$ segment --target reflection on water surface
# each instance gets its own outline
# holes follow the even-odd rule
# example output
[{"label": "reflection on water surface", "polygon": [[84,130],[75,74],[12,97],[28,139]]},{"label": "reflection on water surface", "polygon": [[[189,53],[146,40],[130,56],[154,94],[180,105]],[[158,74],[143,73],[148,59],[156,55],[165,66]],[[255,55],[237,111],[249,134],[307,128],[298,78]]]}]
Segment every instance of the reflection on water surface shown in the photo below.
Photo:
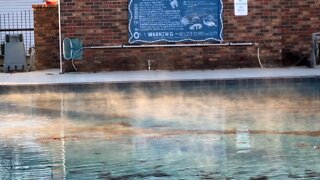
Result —
[{"label": "reflection on water surface", "polygon": [[263,88],[235,89],[231,88],[215,89],[208,87],[199,87],[188,89],[163,89],[155,91],[137,89],[128,91],[99,90],[87,92],[70,93],[12,94],[0,95],[1,100],[0,105],[0,179],[163,179],[301,179],[320,179],[320,128],[319,124],[320,116],[319,86],[302,86]]}]

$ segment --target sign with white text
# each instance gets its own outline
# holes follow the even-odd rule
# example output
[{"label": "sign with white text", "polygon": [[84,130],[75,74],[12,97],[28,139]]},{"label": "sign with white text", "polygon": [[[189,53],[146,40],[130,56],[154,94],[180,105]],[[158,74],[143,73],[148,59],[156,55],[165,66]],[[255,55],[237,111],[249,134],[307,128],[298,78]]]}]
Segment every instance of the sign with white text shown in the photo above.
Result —
[{"label": "sign with white text", "polygon": [[235,15],[238,16],[247,16],[248,14],[248,0],[234,0],[234,5]]},{"label": "sign with white text", "polygon": [[177,42],[200,41],[223,41],[222,32],[223,34],[223,20],[222,22],[223,5],[222,0],[129,0],[129,43],[142,43],[165,42]]}]

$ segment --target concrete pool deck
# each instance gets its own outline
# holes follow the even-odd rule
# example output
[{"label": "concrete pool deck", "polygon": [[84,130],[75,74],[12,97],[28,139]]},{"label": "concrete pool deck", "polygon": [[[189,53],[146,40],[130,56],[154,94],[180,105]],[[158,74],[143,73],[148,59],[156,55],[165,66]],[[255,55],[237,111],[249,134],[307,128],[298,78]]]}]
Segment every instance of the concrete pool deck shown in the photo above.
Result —
[{"label": "concrete pool deck", "polygon": [[78,73],[68,73],[60,74],[58,69],[53,69],[40,71],[13,73],[0,73],[0,86],[25,85],[59,84],[97,83],[133,82],[160,81],[199,80],[215,80],[238,79],[249,79],[282,78],[293,78],[313,77],[320,76],[320,65],[315,68],[300,67],[282,68],[253,68],[231,69],[207,70],[170,71],[127,71],[109,72],[87,73],[80,72]]}]

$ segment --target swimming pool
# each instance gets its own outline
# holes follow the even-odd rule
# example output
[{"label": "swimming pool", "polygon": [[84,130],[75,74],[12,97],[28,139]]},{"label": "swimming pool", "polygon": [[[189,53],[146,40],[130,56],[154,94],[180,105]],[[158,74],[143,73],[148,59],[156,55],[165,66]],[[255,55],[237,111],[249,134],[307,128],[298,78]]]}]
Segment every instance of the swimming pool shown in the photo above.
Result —
[{"label": "swimming pool", "polygon": [[0,98],[0,179],[134,179],[280,179],[320,179],[320,78],[311,78],[301,79],[275,79],[163,82],[104,84],[91,84],[15,87],[7,91],[2,87]]}]

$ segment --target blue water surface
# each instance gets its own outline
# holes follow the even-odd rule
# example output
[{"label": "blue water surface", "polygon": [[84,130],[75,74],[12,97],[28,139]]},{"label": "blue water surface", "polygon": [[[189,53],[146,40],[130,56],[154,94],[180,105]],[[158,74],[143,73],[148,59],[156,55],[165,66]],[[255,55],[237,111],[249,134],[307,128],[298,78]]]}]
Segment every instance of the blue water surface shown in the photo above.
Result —
[{"label": "blue water surface", "polygon": [[241,179],[320,179],[320,98],[320,86],[315,83],[301,83],[288,85],[243,87],[226,86],[222,88],[207,86],[163,88],[156,90],[135,88],[128,90],[99,89],[95,91],[71,92],[21,93],[11,93],[0,95],[0,179],[143,179]]}]

